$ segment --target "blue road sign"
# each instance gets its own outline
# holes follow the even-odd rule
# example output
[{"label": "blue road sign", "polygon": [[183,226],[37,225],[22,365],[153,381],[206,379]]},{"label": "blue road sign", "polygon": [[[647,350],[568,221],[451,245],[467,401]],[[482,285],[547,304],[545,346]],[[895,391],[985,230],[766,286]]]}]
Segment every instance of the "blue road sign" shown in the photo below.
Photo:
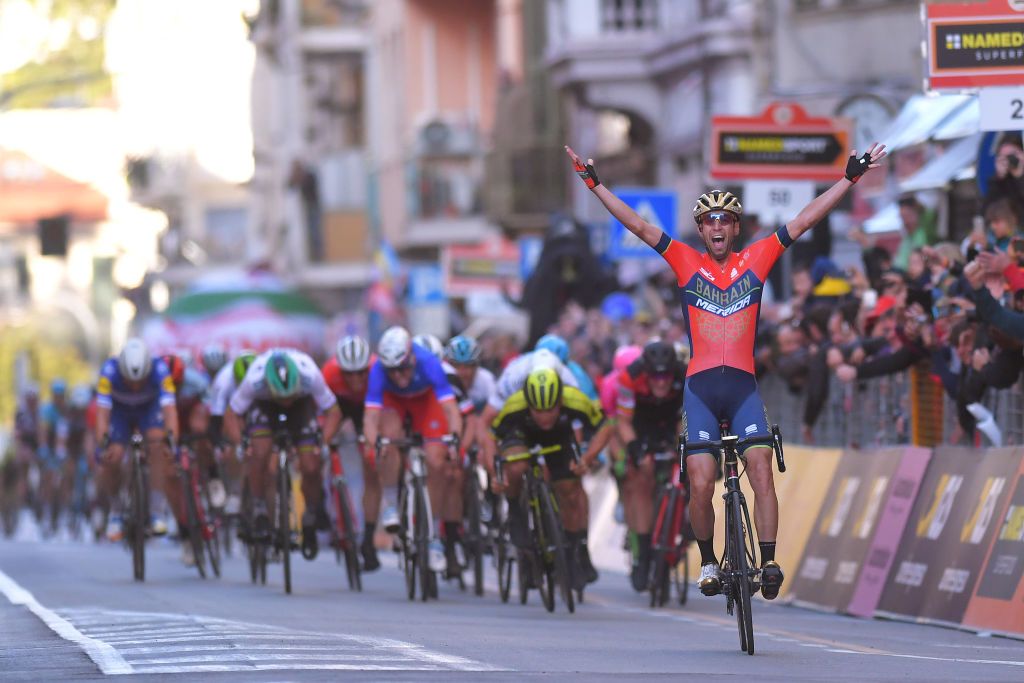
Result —
[{"label": "blue road sign", "polygon": [[442,270],[440,264],[415,264],[408,267],[408,279],[407,300],[410,305],[416,305],[438,303],[443,303],[446,299],[443,285],[444,281]]},{"label": "blue road sign", "polygon": [[[648,188],[626,188],[616,190],[616,195],[624,202],[636,211],[648,222],[662,230],[672,238],[677,238],[677,196],[674,191]],[[611,217],[610,221],[608,253],[612,259],[636,258],[660,258],[659,254],[632,234],[617,220]]]},{"label": "blue road sign", "polygon": [[539,237],[522,237],[518,241],[520,252],[520,259],[519,263],[520,275],[521,280],[524,282],[530,277],[536,266],[543,248],[543,239]]}]

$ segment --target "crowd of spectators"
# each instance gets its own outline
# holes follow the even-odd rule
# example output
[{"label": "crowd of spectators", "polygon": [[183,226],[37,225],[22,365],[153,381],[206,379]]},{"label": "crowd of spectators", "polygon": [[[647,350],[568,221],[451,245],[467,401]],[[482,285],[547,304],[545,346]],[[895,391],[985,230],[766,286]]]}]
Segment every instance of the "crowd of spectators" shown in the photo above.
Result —
[{"label": "crowd of spectators", "polygon": [[[808,443],[834,382],[864,387],[865,380],[902,373],[915,364],[932,374],[956,408],[956,424],[951,437],[952,442],[972,443],[979,432],[992,443],[1000,443],[1000,429],[983,403],[987,391],[1015,385],[1024,365],[1024,233],[1020,232],[1024,203],[1024,155],[1019,138],[1004,138],[996,157],[996,171],[979,206],[982,214],[967,237],[959,241],[939,241],[936,215],[911,194],[900,197],[898,204],[903,229],[897,240],[884,244],[854,228],[849,236],[860,244],[862,263],[840,269],[830,258],[820,256],[808,264],[794,263],[790,277],[791,297],[786,300],[767,294],[762,310],[756,355],[758,376],[774,373],[791,393],[803,397],[801,440]],[[570,301],[547,329],[569,339],[573,357],[595,378],[610,370],[615,349],[624,344],[642,344],[654,336],[673,342],[686,342],[686,327],[679,308],[677,284],[666,267],[648,279],[606,297],[603,304],[586,309]],[[496,368],[519,350],[516,340],[501,334],[484,336],[485,359]]]}]

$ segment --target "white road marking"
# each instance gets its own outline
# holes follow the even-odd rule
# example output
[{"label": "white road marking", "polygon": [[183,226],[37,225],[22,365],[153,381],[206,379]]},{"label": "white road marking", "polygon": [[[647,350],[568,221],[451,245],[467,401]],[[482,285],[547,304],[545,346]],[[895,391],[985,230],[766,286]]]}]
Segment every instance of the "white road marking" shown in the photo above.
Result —
[{"label": "white road marking", "polygon": [[51,610],[41,605],[30,592],[22,587],[5,573],[0,570],[0,590],[12,604],[25,606],[59,636],[78,645],[96,664],[104,674],[121,674],[132,673],[132,667],[108,644],[85,635],[69,622]]},{"label": "white road marking", "polygon": [[105,610],[98,608],[62,609],[63,616],[80,627],[87,636],[115,650],[134,673],[202,673],[265,670],[412,671],[461,671],[484,672],[505,670],[466,658],[433,651],[416,644],[398,640],[346,634],[305,631],[217,618],[167,613],[141,613]]}]

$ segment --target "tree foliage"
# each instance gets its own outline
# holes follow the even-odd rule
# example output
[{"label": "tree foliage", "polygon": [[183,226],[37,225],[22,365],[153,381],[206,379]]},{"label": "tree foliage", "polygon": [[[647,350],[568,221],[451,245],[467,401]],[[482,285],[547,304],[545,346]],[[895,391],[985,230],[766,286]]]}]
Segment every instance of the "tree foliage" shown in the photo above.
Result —
[{"label": "tree foliage", "polygon": [[43,108],[61,106],[93,106],[101,103],[112,96],[112,81],[104,66],[106,26],[117,0],[31,0],[38,12],[48,11],[49,35],[67,38],[43,41],[34,58],[13,71],[0,75],[0,109],[23,108]]}]

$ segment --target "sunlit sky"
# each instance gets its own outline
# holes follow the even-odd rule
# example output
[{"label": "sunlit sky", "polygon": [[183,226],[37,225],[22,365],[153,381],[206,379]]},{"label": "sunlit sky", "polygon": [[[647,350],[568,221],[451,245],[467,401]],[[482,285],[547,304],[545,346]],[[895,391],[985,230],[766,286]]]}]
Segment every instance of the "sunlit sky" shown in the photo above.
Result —
[{"label": "sunlit sky", "polygon": [[[242,182],[250,178],[253,170],[250,119],[250,84],[254,54],[241,13],[252,6],[252,0],[119,0],[106,32],[107,67],[114,78],[122,147],[130,154],[192,154],[207,171],[230,182]],[[29,0],[5,0],[0,3],[0,70],[9,71],[51,49],[58,49],[72,30],[85,37],[99,28],[87,20],[72,26],[64,22],[50,25]]]}]

